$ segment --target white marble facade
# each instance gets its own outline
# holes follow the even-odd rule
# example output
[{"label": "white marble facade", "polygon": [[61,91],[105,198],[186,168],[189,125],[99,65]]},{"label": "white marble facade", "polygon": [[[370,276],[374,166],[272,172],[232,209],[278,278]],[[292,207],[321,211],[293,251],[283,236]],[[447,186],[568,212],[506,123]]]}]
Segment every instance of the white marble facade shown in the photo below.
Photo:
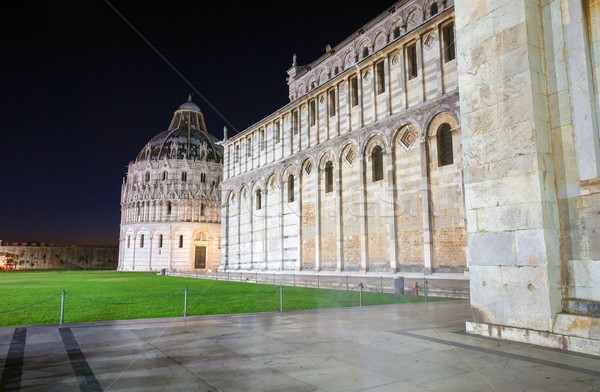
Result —
[{"label": "white marble facade", "polygon": [[288,72],[289,104],[224,142],[224,181],[222,185],[223,215],[222,230],[223,248],[221,270],[300,271],[306,273],[395,274],[399,272],[439,272],[463,274],[466,269],[463,181],[454,36],[453,1],[399,1],[311,64],[299,65],[295,56]]},{"label": "white marble facade", "polygon": [[202,112],[191,100],[179,106],[175,112],[168,130],[157,135],[143,148],[135,161],[130,164],[122,185],[120,245],[118,270],[144,271],[165,269],[170,270],[192,270],[209,271],[216,270],[220,263],[220,185],[222,173],[222,150],[214,136],[208,134]]}]

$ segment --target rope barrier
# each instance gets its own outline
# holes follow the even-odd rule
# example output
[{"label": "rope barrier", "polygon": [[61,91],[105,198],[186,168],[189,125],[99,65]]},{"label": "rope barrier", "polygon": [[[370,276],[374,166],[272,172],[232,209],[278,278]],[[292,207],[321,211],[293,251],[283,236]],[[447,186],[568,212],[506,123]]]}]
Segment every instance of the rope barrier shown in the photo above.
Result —
[{"label": "rope barrier", "polygon": [[65,294],[69,296],[90,302],[106,304],[121,305],[126,305],[146,303],[157,301],[180,293],[184,291],[183,290],[179,290],[179,291],[160,297],[148,300],[132,302],[112,302],[96,300],[78,296],[67,292]]},{"label": "rope barrier", "polygon": [[278,288],[272,291],[260,293],[246,297],[240,298],[226,299],[220,298],[216,298],[204,295],[198,292],[196,292],[188,288],[188,291],[195,294],[199,295],[199,296],[213,300],[220,301],[224,301],[228,302],[233,301],[240,301],[264,295],[271,294],[280,289]]},{"label": "rope barrier", "polygon": [[40,301],[21,307],[9,310],[3,311],[0,312],[0,314],[7,313],[20,310],[23,309],[34,306],[41,303],[46,302],[52,299],[61,295],[61,293],[55,295]]}]

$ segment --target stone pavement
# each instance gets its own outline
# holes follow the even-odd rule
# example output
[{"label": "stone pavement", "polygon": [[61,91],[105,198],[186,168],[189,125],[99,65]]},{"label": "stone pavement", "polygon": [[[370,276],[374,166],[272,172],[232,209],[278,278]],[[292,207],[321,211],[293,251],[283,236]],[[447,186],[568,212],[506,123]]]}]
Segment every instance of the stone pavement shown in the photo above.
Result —
[{"label": "stone pavement", "polygon": [[101,390],[122,391],[486,391],[600,391],[600,358],[586,355],[466,335],[463,324],[471,318],[469,303],[463,300],[438,302],[276,313],[224,315],[166,319],[135,320],[5,328],[0,328],[0,390],[53,391]]}]

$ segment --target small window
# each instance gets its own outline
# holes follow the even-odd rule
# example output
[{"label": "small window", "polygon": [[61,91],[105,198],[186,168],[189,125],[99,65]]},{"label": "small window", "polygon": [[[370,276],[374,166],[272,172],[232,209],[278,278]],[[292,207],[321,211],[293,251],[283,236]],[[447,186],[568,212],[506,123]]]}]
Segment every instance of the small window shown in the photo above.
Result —
[{"label": "small window", "polygon": [[292,114],[292,125],[293,133],[294,135],[298,134],[299,123],[298,112],[299,111],[294,111]]},{"label": "small window", "polygon": [[128,235],[127,240],[127,248],[130,248],[131,237],[132,236]]},{"label": "small window", "polygon": [[418,66],[417,57],[416,44],[413,44],[407,47],[407,54],[408,68],[409,80],[418,76]]},{"label": "small window", "polygon": [[380,62],[376,64],[377,89],[377,93],[380,94],[385,92],[385,70],[384,63],[385,62],[381,61]]},{"label": "small window", "polygon": [[393,30],[393,39],[396,39],[400,37],[400,29],[401,28],[397,27]]},{"label": "small window", "polygon": [[449,165],[453,163],[453,153],[452,134],[452,130],[450,124],[444,123],[440,128],[437,135],[438,157],[438,164],[441,168],[441,166]]},{"label": "small window", "polygon": [[336,115],[336,101],[335,90],[333,89],[331,89],[328,94],[329,100],[329,116],[332,117]]},{"label": "small window", "polygon": [[293,202],[294,200],[294,178],[292,174],[291,173],[288,177],[288,202]]},{"label": "small window", "polygon": [[140,239],[140,248],[143,248],[144,246],[144,234],[141,234]]},{"label": "small window", "polygon": [[172,210],[172,204],[169,200],[167,203],[167,215],[170,215]]},{"label": "small window", "polygon": [[158,247],[161,248],[163,247],[163,236],[164,235],[160,234],[158,240]]},{"label": "small window", "polygon": [[333,165],[331,161],[330,161],[326,163],[325,170],[325,193],[329,193],[333,191]]},{"label": "small window", "polygon": [[260,189],[257,189],[256,192],[256,210],[260,210],[262,207],[262,193]]},{"label": "small window", "polygon": [[179,238],[179,248],[183,248],[183,235],[180,235]]},{"label": "small window", "polygon": [[337,75],[339,72],[339,67],[335,67],[334,71],[334,75]]},{"label": "small window", "polygon": [[371,155],[372,165],[372,181],[375,182],[383,179],[383,154],[381,146],[375,146],[372,151]]},{"label": "small window", "polygon": [[204,204],[201,204],[200,209],[200,216],[205,216],[205,208]]},{"label": "small window", "polygon": [[316,99],[312,99],[314,100],[310,101],[310,112],[309,110],[310,118],[310,126],[315,126],[316,124]]},{"label": "small window", "polygon": [[148,182],[150,181],[150,173],[148,172],[146,172],[145,177],[145,181]]},{"label": "small window", "polygon": [[162,174],[162,180],[165,181],[168,179],[168,174],[165,170]]},{"label": "small window", "polygon": [[205,183],[206,181],[206,175],[205,173],[201,173],[201,183]]},{"label": "small window", "polygon": [[187,180],[187,172],[182,172],[181,175],[181,180],[182,182],[186,182]]},{"label": "small window", "polygon": [[358,105],[358,79],[357,77],[353,77],[350,81],[351,97],[351,106],[353,106],[353,107]]},{"label": "small window", "polygon": [[278,121],[274,123],[275,133],[275,142],[278,143],[280,142],[280,125],[279,121]]},{"label": "small window", "polygon": [[453,23],[443,28],[444,35],[445,57],[445,61],[447,62],[451,61],[455,59],[455,45],[454,32],[454,28]]},{"label": "small window", "polygon": [[140,206],[141,205],[137,204],[137,215],[139,216],[141,215],[141,211]]},{"label": "small window", "polygon": [[435,3],[431,5],[431,9],[430,10],[431,16],[433,16],[437,14],[438,12],[438,5],[439,4]]},{"label": "small window", "polygon": [[265,133],[263,128],[261,131],[260,129],[260,149],[261,151],[265,149]]},{"label": "small window", "polygon": [[363,50],[362,55],[363,60],[365,58],[369,55],[369,51],[368,47],[365,47]]},{"label": "small window", "polygon": [[240,146],[238,145],[235,146],[234,162],[237,163],[239,162],[240,154]]},{"label": "small window", "polygon": [[250,136],[247,140],[247,155],[248,157],[252,157],[252,139]]}]

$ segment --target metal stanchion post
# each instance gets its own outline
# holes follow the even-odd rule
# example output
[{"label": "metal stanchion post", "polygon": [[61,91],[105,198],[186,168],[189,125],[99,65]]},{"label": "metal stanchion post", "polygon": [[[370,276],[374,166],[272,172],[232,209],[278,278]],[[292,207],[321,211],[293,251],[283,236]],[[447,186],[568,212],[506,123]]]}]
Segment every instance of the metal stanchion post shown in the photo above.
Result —
[{"label": "metal stanchion post", "polygon": [[60,319],[60,324],[62,325],[64,321],[64,308],[65,292],[66,291],[62,290],[61,295],[61,302]]},{"label": "metal stanchion post", "polygon": [[362,281],[359,285],[360,293],[360,307],[362,307],[362,299],[363,289],[363,285]]},{"label": "metal stanchion post", "polygon": [[319,275],[317,273],[317,287],[319,290],[320,286]]},{"label": "metal stanchion post", "polygon": [[380,293],[383,294],[383,278],[384,277],[380,276]]},{"label": "metal stanchion post", "polygon": [[427,303],[428,301],[428,282],[429,281],[425,280],[425,288],[424,286],[425,293],[425,297]]},{"label": "metal stanchion post", "polygon": [[186,285],[185,289],[184,300],[184,317],[187,317],[187,303],[188,289]]},{"label": "metal stanchion post", "polygon": [[273,284],[276,284],[275,277],[275,273],[273,273]]},{"label": "metal stanchion post", "polygon": [[280,284],[280,312],[283,312],[283,286],[284,285]]},{"label": "metal stanchion post", "polygon": [[347,274],[346,276],[346,284],[347,288],[346,286],[346,291],[349,291],[349,278]]}]

